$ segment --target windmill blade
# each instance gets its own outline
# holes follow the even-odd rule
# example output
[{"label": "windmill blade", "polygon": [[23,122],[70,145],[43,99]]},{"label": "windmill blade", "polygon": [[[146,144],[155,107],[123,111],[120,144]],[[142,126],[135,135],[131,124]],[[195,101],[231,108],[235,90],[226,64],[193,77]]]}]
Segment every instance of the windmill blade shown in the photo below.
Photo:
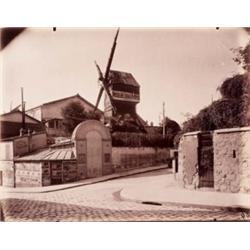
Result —
[{"label": "windmill blade", "polygon": [[101,97],[103,93],[104,89],[105,88],[101,87],[97,98],[96,104],[94,109],[94,113],[96,111],[100,102]]},{"label": "windmill blade", "polygon": [[112,96],[109,91],[108,87],[108,83],[109,79],[108,80],[111,65],[112,63],[113,58],[116,46],[116,43],[119,32],[119,27],[116,33],[111,51],[107,66],[106,68],[105,77],[103,77],[103,75],[99,66],[95,61],[95,65],[96,65],[99,75],[99,79],[102,83],[102,86],[99,92],[97,100],[94,111],[96,111],[97,108],[99,104],[103,92],[105,89],[105,91],[108,96],[109,97],[111,106],[115,114],[116,112],[116,110],[113,104]]},{"label": "windmill blade", "polygon": [[102,85],[99,92],[96,103],[94,110],[94,112],[96,111],[100,102],[100,100],[102,96],[104,89],[107,94],[109,98],[111,103],[111,106],[114,110],[112,103],[112,97],[108,89],[104,83],[104,80],[102,72],[99,66],[95,60],[95,65],[96,65],[99,76],[99,81],[100,81]]},{"label": "windmill blade", "polygon": [[103,81],[104,77],[103,79],[103,76],[102,72],[99,66],[95,60],[95,64],[99,75],[99,80],[102,81]]},{"label": "windmill blade", "polygon": [[118,29],[115,36],[113,44],[110,55],[106,69],[105,76],[103,80],[102,79],[103,87],[108,96],[109,97],[111,106],[115,114],[116,112],[116,110],[113,104],[112,96],[109,91],[108,87],[109,75],[110,70],[113,58],[116,46],[116,44],[119,32],[119,27]]},{"label": "windmill blade", "polygon": [[115,36],[113,44],[110,55],[106,69],[104,81],[105,86],[107,84],[110,70],[114,54],[116,46],[116,44],[119,32],[119,27],[118,29]]}]

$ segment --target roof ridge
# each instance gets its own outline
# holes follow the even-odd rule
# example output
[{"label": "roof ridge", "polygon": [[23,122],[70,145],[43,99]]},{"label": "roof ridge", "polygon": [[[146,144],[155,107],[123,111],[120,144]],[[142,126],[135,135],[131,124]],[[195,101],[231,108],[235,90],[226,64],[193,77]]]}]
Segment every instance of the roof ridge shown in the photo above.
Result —
[{"label": "roof ridge", "polygon": [[[52,101],[47,102],[40,105],[34,107],[27,110],[25,111],[28,111],[38,108],[42,106],[47,105],[58,102],[66,100],[74,97],[78,97],[88,104],[89,105],[94,108],[95,108],[94,104],[93,104],[87,100],[78,93],[77,94],[70,96],[59,99]],[[100,112],[104,112],[98,108],[97,110]]]},{"label": "roof ridge", "polygon": [[[0,116],[3,116],[15,113],[22,113],[22,111],[18,110],[12,110],[12,111],[5,113],[1,114]],[[40,121],[35,118],[31,116],[26,113],[25,112],[25,116],[26,116],[31,119],[39,123],[41,123],[41,121]]]}]

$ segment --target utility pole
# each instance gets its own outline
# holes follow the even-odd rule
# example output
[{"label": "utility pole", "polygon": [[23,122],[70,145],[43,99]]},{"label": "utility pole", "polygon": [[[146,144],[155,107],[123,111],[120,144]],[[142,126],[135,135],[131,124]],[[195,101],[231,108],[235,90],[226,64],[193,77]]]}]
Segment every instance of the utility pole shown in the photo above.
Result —
[{"label": "utility pole", "polygon": [[21,87],[21,100],[22,114],[22,129],[25,130],[25,104],[23,94],[23,87]]},{"label": "utility pole", "polygon": [[211,96],[211,103],[213,103],[213,93]]},{"label": "utility pole", "polygon": [[165,130],[165,102],[163,102],[163,120],[162,124],[163,128],[163,138],[165,138],[166,131]]}]

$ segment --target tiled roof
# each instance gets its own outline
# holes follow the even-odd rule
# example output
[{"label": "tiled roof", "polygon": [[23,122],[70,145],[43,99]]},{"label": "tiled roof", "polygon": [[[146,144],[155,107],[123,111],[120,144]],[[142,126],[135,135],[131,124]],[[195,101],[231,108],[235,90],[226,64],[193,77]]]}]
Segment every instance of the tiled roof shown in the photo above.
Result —
[{"label": "tiled roof", "polygon": [[[19,114],[21,117],[22,113],[20,110],[13,110],[7,113],[4,113],[0,115],[0,121],[5,120],[6,120],[6,117],[10,116],[11,118],[11,115],[15,114]],[[36,122],[36,123],[40,123],[41,125],[41,121],[38,120],[33,117],[29,116],[31,115],[25,114],[25,118],[26,117]]]},{"label": "tiled roof", "polygon": [[20,157],[15,159],[16,162],[27,161],[49,161],[74,160],[76,159],[76,155],[75,150],[73,147],[68,147],[70,148],[48,148],[38,152],[35,152],[31,154]]},{"label": "tiled roof", "polygon": [[[95,107],[94,105],[78,94],[75,95],[67,97],[52,101],[44,103],[40,105],[33,108],[28,109],[27,111],[28,111],[38,108],[42,106],[50,105],[55,103],[64,101],[70,99],[72,99],[76,97],[80,99],[84,102],[86,103],[93,108]],[[99,109],[96,109],[100,112],[102,113],[104,112]]]},{"label": "tiled roof", "polygon": [[139,85],[137,81],[135,79],[131,73],[124,72],[120,71],[111,70],[109,74],[110,80],[111,78],[111,83],[114,84],[118,83],[123,84],[130,85],[134,86],[139,87]]}]

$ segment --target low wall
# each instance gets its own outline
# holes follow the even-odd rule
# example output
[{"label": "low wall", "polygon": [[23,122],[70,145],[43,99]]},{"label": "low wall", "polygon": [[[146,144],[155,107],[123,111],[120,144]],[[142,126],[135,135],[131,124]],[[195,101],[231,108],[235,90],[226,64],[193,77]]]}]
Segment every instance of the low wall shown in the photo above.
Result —
[{"label": "low wall", "polygon": [[245,192],[250,193],[250,127],[244,127],[246,128],[228,129],[218,130],[214,132],[213,143],[214,141],[214,174],[215,190],[225,192]]},{"label": "low wall", "polygon": [[8,161],[13,160],[14,156],[13,151],[13,142],[11,141],[4,141],[0,142],[0,162],[3,161]]},{"label": "low wall", "polygon": [[170,153],[170,149],[168,148],[163,149],[157,148],[152,148],[144,147],[146,148],[140,147],[131,148],[127,147],[112,147],[112,166],[115,172],[118,172],[131,169],[140,168],[158,165],[163,164],[170,164],[171,160]]},{"label": "low wall", "polygon": [[197,152],[198,146],[198,136],[200,132],[194,132],[192,133],[187,133],[183,135],[180,141],[178,151],[178,164],[179,166],[178,173],[176,173],[176,177],[181,186],[188,188],[196,188],[198,184],[198,150]]},{"label": "low wall", "polygon": [[1,176],[2,180],[0,180],[1,185],[8,187],[14,187],[14,183],[16,183],[16,186],[41,186],[41,173],[38,174],[38,170],[36,169],[35,165],[39,164],[37,162],[30,170],[21,165],[17,163],[15,165],[15,177],[14,174],[14,157],[23,155],[34,151],[40,148],[44,148],[47,144],[47,135],[44,133],[35,133],[37,134],[26,135],[18,137],[15,137],[3,140],[0,143],[0,166]]},{"label": "low wall", "polygon": [[[213,131],[213,182],[213,186],[216,191],[236,193],[241,192],[246,193],[250,193],[250,127],[246,127],[242,128],[234,128],[217,130]],[[182,187],[195,189],[199,186],[201,179],[201,173],[198,172],[201,168],[198,163],[199,141],[198,137],[200,132],[190,133],[184,134],[180,141],[178,150],[179,156],[178,160],[179,166],[179,171],[176,173],[177,179]],[[203,165],[206,164],[206,160],[209,160],[207,155],[203,160]]]},{"label": "low wall", "polygon": [[44,133],[41,133],[37,134],[31,134],[29,138],[30,142],[29,142],[30,144],[29,151],[32,152],[38,149],[43,148],[46,146],[47,146],[47,135]]},{"label": "low wall", "polygon": [[0,161],[0,169],[2,178],[1,183],[2,186],[9,187],[14,187],[14,165],[13,161]]},{"label": "low wall", "polygon": [[11,157],[13,160],[13,156],[21,156],[28,153],[32,152],[38,149],[43,148],[47,146],[47,134],[43,132],[39,133],[37,133],[28,135],[12,137],[12,138],[3,139],[0,143],[0,149],[1,153],[0,156],[0,160],[9,160]]}]

